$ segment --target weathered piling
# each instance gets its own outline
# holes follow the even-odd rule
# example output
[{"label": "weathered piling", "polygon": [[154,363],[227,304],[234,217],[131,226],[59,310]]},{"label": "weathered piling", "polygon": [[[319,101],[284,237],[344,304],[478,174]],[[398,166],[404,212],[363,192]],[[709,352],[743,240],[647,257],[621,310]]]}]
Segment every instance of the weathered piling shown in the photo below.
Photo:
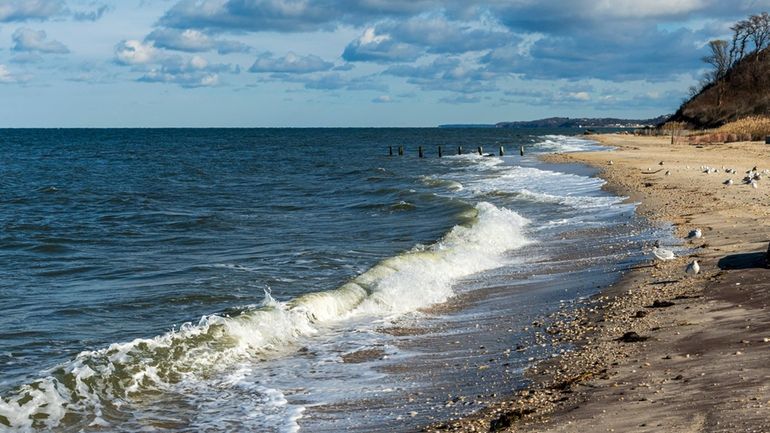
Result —
[{"label": "weathered piling", "polygon": [[418,148],[418,152],[419,158],[423,158],[424,157],[423,148],[424,147],[420,146]]},{"label": "weathered piling", "polygon": [[504,152],[504,147],[501,145],[499,148],[499,156],[504,156],[505,150]]},{"label": "weathered piling", "polygon": [[479,155],[483,155],[483,150],[482,146],[478,146],[478,153]]},{"label": "weathered piling", "polygon": [[404,151],[403,146],[399,146],[398,150],[398,154],[399,156],[403,156],[404,155]]},{"label": "weathered piling", "polygon": [[389,146],[389,156],[391,156],[392,158],[393,154],[393,150],[392,146]]},{"label": "weathered piling", "polygon": [[438,156],[440,159],[443,155],[442,154],[442,146],[438,146]]},{"label": "weathered piling", "polygon": [[463,150],[462,146],[458,146],[458,155],[462,155],[463,154]]},{"label": "weathered piling", "polygon": [[524,145],[520,146],[520,156],[524,156],[524,146],[522,146]]}]

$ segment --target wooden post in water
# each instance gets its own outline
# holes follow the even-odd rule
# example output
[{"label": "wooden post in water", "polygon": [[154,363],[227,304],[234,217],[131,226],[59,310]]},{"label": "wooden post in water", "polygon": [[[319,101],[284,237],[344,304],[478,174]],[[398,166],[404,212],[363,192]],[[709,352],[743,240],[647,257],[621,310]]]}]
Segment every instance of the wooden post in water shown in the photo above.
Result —
[{"label": "wooden post in water", "polygon": [[524,148],[523,144],[520,148],[520,154],[523,158],[524,154]]},{"label": "wooden post in water", "polygon": [[403,146],[399,146],[398,150],[398,154],[399,156],[403,156],[404,154]]},{"label": "wooden post in water", "polygon": [[482,146],[478,146],[478,153],[479,155],[483,155],[483,150]]},{"label": "wooden post in water", "polygon": [[499,148],[499,156],[504,156],[504,147],[501,145]]},{"label": "wooden post in water", "polygon": [[438,157],[441,158],[442,156],[442,147],[440,146],[438,146]]},{"label": "wooden post in water", "polygon": [[389,156],[391,156],[392,158],[393,154],[393,150],[392,146],[389,146]]},{"label": "wooden post in water", "polygon": [[418,148],[418,152],[419,158],[423,158],[424,157],[423,150],[422,146],[419,146]]},{"label": "wooden post in water", "polygon": [[458,155],[462,155],[463,154],[463,150],[462,146],[458,146]]}]

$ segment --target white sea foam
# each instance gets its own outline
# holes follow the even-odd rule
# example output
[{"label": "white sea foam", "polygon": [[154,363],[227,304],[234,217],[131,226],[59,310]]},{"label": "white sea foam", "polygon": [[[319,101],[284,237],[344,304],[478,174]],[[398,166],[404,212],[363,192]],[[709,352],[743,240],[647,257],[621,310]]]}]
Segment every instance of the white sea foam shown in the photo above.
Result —
[{"label": "white sea foam", "polygon": [[537,144],[539,149],[554,152],[560,152],[564,153],[585,151],[604,150],[611,149],[601,145],[595,141],[577,136],[553,135],[545,135],[543,140]]},{"label": "white sea foam", "polygon": [[453,294],[452,286],[458,279],[504,264],[505,252],[531,243],[522,232],[527,220],[514,212],[483,202],[476,206],[476,217],[470,226],[455,226],[440,241],[429,247],[422,247],[385,260],[337,289],[307,294],[287,302],[278,302],[267,293],[262,306],[234,317],[205,316],[196,324],[186,323],[176,330],[153,338],[113,344],[101,350],[81,352],[72,362],[62,366],[52,375],[22,387],[10,396],[0,398],[0,417],[5,417],[16,431],[54,428],[69,412],[87,423],[103,425],[108,422],[102,413],[106,402],[113,406],[130,405],[148,392],[169,390],[179,383],[200,380],[258,356],[274,356],[291,349],[298,339],[317,334],[322,327],[347,319],[398,315],[445,300]]}]

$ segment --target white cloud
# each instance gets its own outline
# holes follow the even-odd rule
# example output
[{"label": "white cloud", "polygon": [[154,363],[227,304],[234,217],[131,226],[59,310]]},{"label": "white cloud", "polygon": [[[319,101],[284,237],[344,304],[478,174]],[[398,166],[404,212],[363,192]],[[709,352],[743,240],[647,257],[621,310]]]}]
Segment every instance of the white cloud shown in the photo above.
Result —
[{"label": "white cloud", "polygon": [[314,72],[327,71],[334,67],[333,63],[325,61],[319,57],[314,55],[302,56],[290,51],[286,56],[275,58],[271,52],[266,52],[259,56],[249,70],[250,72],[261,73],[297,73],[301,74]]},{"label": "white cloud", "polygon": [[662,17],[673,15],[681,15],[697,11],[707,6],[703,0],[647,0],[643,1],[635,0],[602,0],[594,3],[593,9],[596,14],[604,16],[628,18],[637,18]]},{"label": "white cloud", "polygon": [[184,30],[164,28],[159,28],[150,33],[145,39],[145,42],[152,42],[156,47],[179,51],[192,52],[202,52],[215,50],[221,54],[226,54],[240,52],[248,52],[251,48],[247,45],[237,41],[219,40],[211,37],[207,34],[201,31],[193,29],[184,29]]},{"label": "white cloud", "polygon": [[158,50],[154,47],[152,43],[146,43],[136,40],[124,40],[117,45],[115,49],[115,55],[117,62],[126,65],[139,65],[151,63],[157,59],[158,55]]},{"label": "white cloud", "polygon": [[3,0],[0,4],[0,22],[4,22],[23,21],[33,19],[41,20],[48,19],[63,14],[66,10],[66,6],[63,0]]},{"label": "white cloud", "polygon": [[0,65],[0,83],[11,83],[16,82],[16,80],[12,73],[11,73],[5,65],[1,64]]},{"label": "white cloud", "polygon": [[12,50],[19,52],[31,52],[46,53],[65,54],[71,51],[61,42],[53,40],[47,40],[47,36],[45,31],[36,31],[29,28],[19,28],[13,33],[12,38],[14,44]]},{"label": "white cloud", "polygon": [[394,102],[394,101],[391,96],[387,95],[382,95],[377,97],[372,100],[373,103],[390,103]]},{"label": "white cloud", "polygon": [[590,93],[583,91],[579,92],[576,92],[568,93],[567,96],[570,99],[580,101],[589,101],[591,98]]}]

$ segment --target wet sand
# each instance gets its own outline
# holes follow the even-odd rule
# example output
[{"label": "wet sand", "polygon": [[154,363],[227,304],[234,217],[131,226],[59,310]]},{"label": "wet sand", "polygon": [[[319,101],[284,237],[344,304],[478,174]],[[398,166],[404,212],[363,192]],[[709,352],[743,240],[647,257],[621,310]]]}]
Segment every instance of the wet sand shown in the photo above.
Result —
[{"label": "wet sand", "polygon": [[[672,261],[652,261],[628,272],[621,281],[573,312],[550,317],[546,328],[557,344],[576,343],[577,349],[557,358],[540,363],[527,372],[531,385],[471,416],[432,425],[426,431],[484,432],[488,431],[565,432],[609,431],[624,432],[770,431],[770,301],[770,272],[766,258],[770,236],[770,176],[764,175],[755,188],[742,182],[745,172],[755,166],[760,170],[770,169],[770,145],[754,142],[707,145],[670,144],[670,139],[619,135],[603,135],[595,138],[615,148],[611,151],[554,155],[547,158],[553,162],[585,163],[602,169],[601,176],[608,181],[607,188],[641,203],[637,211],[652,221],[671,222],[688,249]],[[696,258],[701,264],[700,275],[685,275],[685,266]],[[700,228],[704,237],[690,240],[684,239],[689,230]],[[704,173],[702,166],[718,169],[718,173]],[[728,168],[736,168],[737,174],[724,173]],[[734,185],[722,184],[731,177]]]}]

